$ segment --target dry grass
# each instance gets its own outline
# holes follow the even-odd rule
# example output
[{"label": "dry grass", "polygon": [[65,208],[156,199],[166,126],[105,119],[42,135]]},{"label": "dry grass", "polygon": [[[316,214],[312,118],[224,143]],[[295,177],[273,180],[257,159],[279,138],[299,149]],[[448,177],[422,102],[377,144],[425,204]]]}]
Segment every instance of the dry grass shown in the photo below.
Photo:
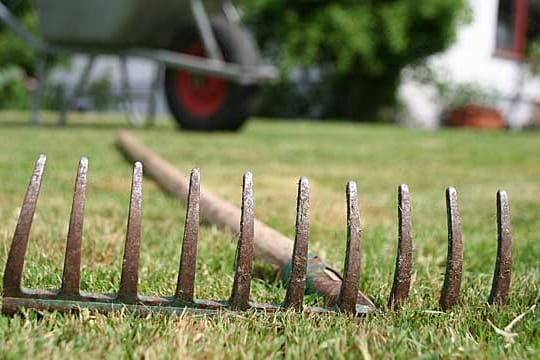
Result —
[{"label": "dry grass", "polygon": [[[413,286],[408,304],[398,313],[380,311],[359,320],[341,316],[308,316],[289,313],[275,314],[226,314],[213,318],[171,317],[155,315],[143,318],[125,314],[106,316],[89,314],[71,315],[26,313],[13,317],[0,316],[0,358],[57,357],[110,358],[172,358],[183,357],[210,358],[370,358],[490,358],[495,357],[532,358],[540,352],[540,317],[534,308],[507,332],[513,334],[511,344],[499,332],[538,301],[540,273],[540,190],[539,133],[484,133],[452,131],[424,133],[387,126],[252,121],[241,134],[200,134],[177,132],[165,123],[151,130],[136,130],[137,137],[187,173],[192,166],[201,167],[203,186],[239,205],[242,173],[249,170],[254,173],[257,217],[286,234],[293,235],[296,182],[301,175],[309,176],[312,187],[312,250],[340,269],[344,254],[345,226],[344,185],[351,178],[359,183],[363,227],[364,266],[361,287],[381,308],[386,301],[391,283],[396,244],[396,186],[406,182],[412,190],[415,251]],[[124,123],[116,118],[77,116],[67,128],[48,126],[36,129],[26,125],[27,114],[0,113],[0,269],[4,265],[19,209],[35,158],[41,152],[48,154],[48,164],[29,245],[24,280],[26,287],[54,288],[59,286],[76,163],[82,154],[90,158],[89,184],[83,245],[82,289],[103,292],[114,292],[118,285],[129,194],[130,166],[113,148],[114,131]],[[178,201],[162,193],[149,179],[145,183],[140,289],[146,294],[169,294],[173,293],[179,257],[184,208]],[[443,190],[450,184],[458,188],[463,220],[464,248],[463,305],[448,313],[437,312],[436,304],[445,266],[446,246],[446,225]],[[199,298],[228,298],[233,274],[234,236],[205,225],[202,229],[195,293]],[[509,191],[515,240],[511,299],[508,308],[489,308],[485,303],[489,290],[496,250],[495,233],[495,191],[501,187]],[[256,264],[251,297],[258,302],[279,302],[285,293],[266,265]]]}]

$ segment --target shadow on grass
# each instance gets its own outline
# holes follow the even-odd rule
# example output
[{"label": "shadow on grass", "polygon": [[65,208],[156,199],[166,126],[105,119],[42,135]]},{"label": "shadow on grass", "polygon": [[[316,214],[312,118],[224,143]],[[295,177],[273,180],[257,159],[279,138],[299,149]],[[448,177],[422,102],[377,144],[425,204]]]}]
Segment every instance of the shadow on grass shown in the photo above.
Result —
[{"label": "shadow on grass", "polygon": [[47,122],[42,123],[39,125],[33,125],[33,123],[14,120],[0,120],[0,128],[25,129],[57,129],[58,131],[67,130],[87,129],[96,130],[111,131],[123,129],[138,130],[151,130],[154,132],[174,132],[182,130],[173,126],[165,125],[164,123],[157,125],[134,126],[127,123],[113,122],[84,122],[86,123],[78,122],[68,123],[65,125],[60,125],[55,123]]},{"label": "shadow on grass", "polygon": [[71,130],[84,129],[112,131],[126,128],[135,129],[153,129],[153,131],[172,131],[177,129],[171,119],[167,117],[158,117],[147,125],[135,126],[129,124],[127,117],[121,113],[104,113],[82,112],[68,112],[66,125],[59,125],[59,114],[54,111],[42,111],[40,115],[40,124],[37,126],[32,123],[31,118],[31,114],[29,111],[15,110],[2,110],[0,113],[0,128],[25,129],[39,128],[46,129]]}]

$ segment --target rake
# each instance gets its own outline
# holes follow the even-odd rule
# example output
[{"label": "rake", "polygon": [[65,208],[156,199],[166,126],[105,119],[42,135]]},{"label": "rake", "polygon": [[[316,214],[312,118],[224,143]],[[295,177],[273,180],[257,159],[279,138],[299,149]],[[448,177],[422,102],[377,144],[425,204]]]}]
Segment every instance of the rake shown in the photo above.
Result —
[{"label": "rake", "polygon": [[[75,312],[84,309],[105,313],[122,309],[141,314],[152,312],[171,313],[215,314],[225,310],[240,311],[250,310],[271,312],[284,310],[303,311],[309,313],[343,312],[353,314],[362,314],[371,311],[376,306],[358,290],[361,256],[361,232],[357,186],[352,180],[346,184],[347,226],[346,252],[343,277],[329,268],[317,257],[308,252],[310,207],[309,200],[309,180],[304,177],[300,178],[298,185],[295,237],[290,254],[282,249],[287,246],[285,237],[254,218],[254,196],[252,175],[248,172],[243,177],[242,202],[238,223],[239,235],[235,263],[236,270],[230,298],[222,301],[199,300],[194,298],[194,285],[200,213],[203,217],[226,218],[237,211],[235,207],[201,189],[199,169],[192,169],[188,186],[175,183],[178,173],[172,172],[172,167],[140,145],[126,132],[117,137],[117,142],[128,157],[138,152],[150,173],[165,188],[174,193],[187,189],[185,225],[176,291],[173,296],[143,296],[138,294],[138,268],[141,232],[143,165],[137,161],[133,167],[129,213],[120,284],[117,294],[94,294],[80,291],[80,272],[84,209],[87,179],[88,161],[85,157],[80,160],[76,180],[67,241],[61,288],[55,291],[21,288],[26,249],[47,157],[41,154],[37,160],[21,210],[6,264],[3,281],[3,313],[12,314],[25,309]],[[388,309],[396,309],[407,300],[410,286],[413,254],[410,193],[406,184],[398,186],[398,243],[393,284],[387,304]],[[447,310],[459,303],[462,271],[462,246],[461,223],[456,190],[450,186],[446,192],[448,227],[448,251],[446,271],[439,301],[440,309]],[[508,197],[506,191],[500,190],[497,194],[497,217],[498,249],[491,291],[488,300],[489,304],[505,305],[508,298],[512,261],[512,243]],[[251,268],[255,256],[274,264],[280,264],[287,291],[282,304],[261,304],[250,301]],[[326,299],[326,307],[304,306],[305,292],[317,292]],[[267,241],[281,239],[281,254],[270,258],[272,247],[279,253],[280,249]],[[217,208],[208,207],[208,200],[217,200]]]}]

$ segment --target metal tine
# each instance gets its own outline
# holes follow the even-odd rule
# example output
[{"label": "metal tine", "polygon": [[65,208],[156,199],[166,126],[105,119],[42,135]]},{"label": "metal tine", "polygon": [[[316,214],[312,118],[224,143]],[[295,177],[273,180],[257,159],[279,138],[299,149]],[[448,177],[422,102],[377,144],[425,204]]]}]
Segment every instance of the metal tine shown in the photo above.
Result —
[{"label": "metal tine", "polygon": [[76,179],[68,233],[64,263],[64,268],[61,288],[59,294],[65,296],[77,296],[81,293],[79,289],[80,285],[81,249],[82,236],[83,230],[84,212],[87,183],[88,160],[86,157],[82,157],[79,162],[78,170]]},{"label": "metal tine", "polygon": [[411,214],[411,203],[409,189],[405,183],[398,186],[398,249],[396,259],[394,277],[392,288],[388,302],[388,307],[398,308],[407,298],[409,293],[411,278],[413,257],[412,229]]},{"label": "metal tine", "polygon": [[32,176],[29,183],[20,213],[6,264],[3,281],[3,293],[5,297],[16,296],[20,295],[22,291],[21,287],[24,263],[28,240],[38,198],[43,174],[46,162],[46,156],[42,153],[36,161]]},{"label": "metal tine", "polygon": [[297,310],[302,310],[303,306],[303,301],[306,284],[306,280],[309,234],[309,221],[310,215],[309,192],[309,183],[307,177],[301,177],[299,181],[297,203],[296,226],[296,231],[292,259],[292,265],[290,277],[288,283],[284,304],[285,307]]},{"label": "metal tine", "polygon": [[498,242],[497,255],[492,286],[488,302],[490,304],[503,305],[507,303],[510,286],[512,261],[512,241],[509,202],[507,192],[500,189],[497,193],[497,224]]},{"label": "metal tine", "polygon": [[246,310],[249,306],[249,301],[251,277],[254,254],[254,207],[253,184],[252,174],[248,171],[243,178],[243,188],[241,213],[240,232],[240,236],[237,248],[236,269],[230,302],[231,309],[236,310]]},{"label": "metal tine", "polygon": [[448,222],[448,250],[446,270],[444,281],[439,302],[440,307],[444,310],[448,310],[458,303],[461,283],[462,271],[462,260],[463,256],[462,245],[461,220],[458,205],[456,188],[450,187],[446,191],[447,218]]},{"label": "metal tine", "polygon": [[194,299],[194,286],[196,265],[197,247],[199,228],[199,211],[200,189],[200,174],[199,169],[194,168],[191,173],[187,203],[186,216],[183,239],[181,257],[177,282],[177,286],[175,294],[175,299],[181,302],[192,303]]},{"label": "metal tine", "polygon": [[137,292],[138,286],[138,274],[140,247],[142,208],[142,199],[143,195],[142,190],[143,166],[141,162],[135,162],[133,168],[129,214],[121,276],[120,288],[118,294],[118,300],[127,303],[134,303],[138,301],[138,296]]},{"label": "metal tine", "polygon": [[359,213],[357,185],[354,181],[349,181],[346,186],[347,208],[347,245],[342,285],[338,301],[338,306],[341,311],[356,314],[356,306],[359,290],[358,291],[361,265],[361,248],[360,244],[361,236],[361,229]]}]

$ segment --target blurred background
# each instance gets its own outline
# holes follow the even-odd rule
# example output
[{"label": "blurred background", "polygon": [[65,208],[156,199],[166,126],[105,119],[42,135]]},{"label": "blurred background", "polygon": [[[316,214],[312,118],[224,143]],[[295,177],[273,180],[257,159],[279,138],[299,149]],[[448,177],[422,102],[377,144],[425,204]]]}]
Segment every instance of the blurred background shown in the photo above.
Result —
[{"label": "blurred background", "polygon": [[[425,2],[410,0],[375,1],[238,0],[234,9],[246,29],[255,36],[262,63],[275,65],[279,71],[279,79],[259,86],[249,105],[249,114],[265,117],[334,121],[345,120],[364,122],[395,122],[414,127],[435,129],[442,125],[521,129],[540,126],[540,78],[538,74],[540,59],[540,0],[432,0]],[[31,95],[37,86],[37,52],[5,25],[0,25],[0,109],[28,109],[31,105]],[[70,110],[118,112],[126,109],[124,81],[119,57],[97,53],[87,82],[68,104]],[[126,60],[129,78],[130,106],[140,113],[149,112],[166,115],[171,105],[164,86],[156,85],[161,70],[156,62],[128,56]],[[43,90],[41,107],[58,111],[68,94],[72,94],[88,62],[89,54],[55,53],[48,57],[45,70],[47,82]],[[51,32],[52,15],[39,17],[31,0],[3,0],[4,4],[32,33],[41,38],[40,29]],[[90,19],[99,6],[99,1],[92,6],[71,6],[63,9],[63,18],[84,10]],[[78,29],[75,22],[64,22],[73,27],[60,29],[67,35]],[[45,3],[63,5],[61,0],[49,2],[37,1],[38,8]],[[134,18],[140,23],[145,15],[135,13]],[[155,36],[164,31],[156,27]],[[174,49],[177,42],[164,48]],[[180,38],[188,31],[182,28]]]}]

